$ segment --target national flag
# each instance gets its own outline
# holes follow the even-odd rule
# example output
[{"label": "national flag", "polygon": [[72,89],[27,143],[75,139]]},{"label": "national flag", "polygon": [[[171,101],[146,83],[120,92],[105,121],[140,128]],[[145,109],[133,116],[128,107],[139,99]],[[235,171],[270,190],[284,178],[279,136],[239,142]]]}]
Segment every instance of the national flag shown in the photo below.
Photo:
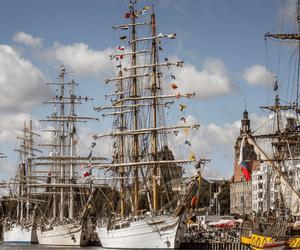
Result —
[{"label": "national flag", "polygon": [[244,161],[242,161],[240,165],[241,167],[241,169],[242,171],[246,181],[252,180],[251,179],[251,171],[250,167],[248,163]]},{"label": "national flag", "polygon": [[123,46],[118,46],[118,48],[117,49],[122,51],[126,48]]},{"label": "national flag", "polygon": [[245,179],[247,181],[251,180],[251,169],[249,165],[243,158],[243,150],[245,143],[245,137],[243,137],[242,140],[240,150],[239,160],[238,163],[240,166]]}]

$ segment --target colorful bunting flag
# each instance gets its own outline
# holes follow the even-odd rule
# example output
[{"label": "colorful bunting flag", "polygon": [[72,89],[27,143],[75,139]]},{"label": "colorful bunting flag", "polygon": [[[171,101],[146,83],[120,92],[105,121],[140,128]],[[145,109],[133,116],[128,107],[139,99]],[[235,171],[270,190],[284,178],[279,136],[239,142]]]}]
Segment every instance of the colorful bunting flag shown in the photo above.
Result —
[{"label": "colorful bunting flag", "polygon": [[179,105],[180,111],[183,111],[186,107],[186,105],[181,104]]},{"label": "colorful bunting flag", "polygon": [[171,84],[172,89],[177,89],[179,87],[174,83]]},{"label": "colorful bunting flag", "polygon": [[189,135],[189,129],[187,128],[183,128],[183,131],[185,135]]},{"label": "colorful bunting flag", "polygon": [[196,160],[196,158],[194,154],[195,153],[190,153],[189,158],[190,161],[192,161]]}]

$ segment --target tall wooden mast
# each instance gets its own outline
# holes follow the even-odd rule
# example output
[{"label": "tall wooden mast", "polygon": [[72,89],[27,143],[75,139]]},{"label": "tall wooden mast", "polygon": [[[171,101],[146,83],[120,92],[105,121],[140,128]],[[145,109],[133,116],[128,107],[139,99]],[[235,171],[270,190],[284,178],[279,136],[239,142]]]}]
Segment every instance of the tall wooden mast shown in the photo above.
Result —
[{"label": "tall wooden mast", "polygon": [[[65,116],[65,105],[63,97],[64,97],[65,84],[64,82],[65,68],[62,68],[59,76],[60,78],[60,96],[62,100],[61,99],[60,108],[60,116],[63,117]],[[65,122],[61,120],[60,125],[60,156],[64,156],[65,154]],[[65,205],[64,194],[64,190],[65,189],[61,188],[60,193],[60,221],[63,221],[64,217],[64,209]],[[64,183],[65,179],[65,169],[63,164],[61,164],[60,167],[60,183]]]},{"label": "tall wooden mast", "polygon": [[[158,90],[157,81],[157,68],[156,64],[158,64],[157,49],[156,38],[156,27],[155,16],[154,9],[151,16],[152,38],[153,36],[152,43],[151,53],[152,59],[152,64],[156,66],[152,66],[152,82],[151,91],[153,96],[156,97],[157,95],[157,88]],[[153,178],[152,182],[153,188],[153,210],[156,211],[159,209],[158,198],[158,165],[154,165],[153,168],[152,178]],[[152,157],[154,161],[157,161],[158,146],[157,135],[157,130],[152,131],[152,147],[151,151]],[[152,102],[153,122],[153,128],[157,128],[157,101],[158,101],[155,97]]]},{"label": "tall wooden mast", "polygon": [[[131,40],[133,41],[131,45],[132,53],[133,51],[131,58],[131,66],[133,67],[131,75],[136,76],[137,74],[137,69],[134,67],[137,66],[137,62],[136,53],[137,49],[136,34],[136,29],[135,24],[136,22],[135,17],[136,19],[135,12],[134,3],[133,1],[130,5],[130,11],[132,27],[131,34]],[[133,207],[134,214],[137,214],[139,209],[139,180],[138,167],[134,167],[134,176]],[[138,135],[134,135],[133,138],[133,161],[138,163],[139,159],[139,146]],[[138,97],[137,77],[133,77],[132,80],[131,91],[134,98]],[[136,106],[133,109],[133,128],[134,130],[138,130],[138,110]],[[139,101],[135,100],[134,99],[133,104],[133,105],[137,105]]]}]

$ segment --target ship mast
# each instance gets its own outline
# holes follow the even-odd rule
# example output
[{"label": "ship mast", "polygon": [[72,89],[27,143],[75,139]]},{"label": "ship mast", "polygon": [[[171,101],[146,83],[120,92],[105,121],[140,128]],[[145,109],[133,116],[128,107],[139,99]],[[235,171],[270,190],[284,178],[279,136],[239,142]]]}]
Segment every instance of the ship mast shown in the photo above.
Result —
[{"label": "ship mast", "polygon": [[[152,7],[146,6],[140,11],[135,9],[136,1],[131,0],[129,6],[129,13],[125,13],[125,18],[130,18],[130,23],[114,26],[112,30],[129,30],[129,39],[130,51],[126,51],[125,47],[118,45],[116,53],[110,56],[111,60],[115,59],[117,63],[118,73],[114,78],[106,79],[105,84],[117,82],[115,91],[104,97],[112,97],[110,105],[102,107],[94,107],[98,111],[104,111],[102,117],[113,115],[116,119],[113,124],[114,128],[117,120],[119,125],[116,130],[94,135],[94,139],[101,139],[109,137],[115,140],[114,151],[112,163],[94,164],[94,167],[111,170],[112,174],[112,180],[116,180],[115,173],[118,168],[120,183],[120,215],[125,216],[126,191],[125,184],[131,186],[131,207],[133,215],[138,215],[140,194],[148,200],[148,207],[142,207],[154,212],[160,210],[159,198],[160,176],[163,169],[168,170],[182,167],[176,164],[188,164],[198,161],[194,158],[188,159],[176,160],[171,156],[167,156],[161,147],[159,138],[163,137],[167,134],[176,134],[181,130],[197,129],[201,126],[197,124],[182,124],[174,126],[165,126],[164,109],[168,108],[178,99],[194,97],[195,93],[181,93],[163,94],[160,78],[161,74],[160,67],[182,67],[184,61],[171,61],[167,60],[163,63],[159,63],[158,46],[162,38],[176,39],[176,33],[167,34],[157,33],[154,10],[151,12],[151,21],[136,22],[136,18],[140,17]],[[147,25],[150,29],[149,37],[138,38],[136,30]],[[122,68],[122,61],[125,57],[130,58],[130,64]],[[120,40],[125,40],[127,36],[121,35]],[[208,160],[199,159],[204,162]],[[117,158],[118,162],[113,161]],[[111,111],[105,114],[107,110]]]},{"label": "ship mast", "polygon": [[[136,32],[136,28],[135,26],[136,20],[134,4],[136,2],[131,2],[130,6],[131,24],[132,24],[131,28],[131,38],[132,42],[131,47],[133,54],[132,52],[131,59],[131,66],[133,67],[131,71],[131,75],[136,76],[137,74],[137,70],[135,66],[137,66],[137,62],[136,53],[137,49]],[[139,208],[139,180],[138,167],[134,167],[134,178],[133,207],[134,214],[137,215]],[[139,148],[138,135],[134,135],[133,138],[133,160],[134,162],[138,162],[139,158]],[[132,83],[131,87],[132,95],[133,98],[137,98],[138,96],[137,77],[133,77],[132,79]],[[137,107],[133,107],[133,129],[136,130],[138,129],[138,111]],[[135,100],[134,99],[133,104],[133,105],[137,105],[139,101]]]},{"label": "ship mast", "polygon": [[[153,169],[152,177],[153,179],[153,210],[156,211],[159,209],[158,206],[158,181],[157,183],[158,177],[158,170],[159,166],[154,164]],[[152,133],[152,150],[151,154],[152,156],[154,161],[157,161],[158,146],[157,143],[157,132],[155,129]],[[158,86],[157,85],[157,66],[153,66],[152,71],[152,84],[151,91],[153,96],[156,97],[157,93]],[[152,63],[154,64],[158,64],[157,49],[156,38],[153,38],[152,41],[151,56],[152,54]],[[157,100],[155,97],[152,102],[153,118],[153,128],[157,128]],[[152,6],[153,13],[152,11],[151,17],[152,37],[156,37],[156,29],[155,14]]]},{"label": "ship mast", "polygon": [[[80,116],[76,114],[75,106],[80,104],[84,101],[89,101],[94,99],[82,96],[76,96],[75,91],[75,86],[78,85],[74,80],[68,81],[65,80],[66,70],[62,65],[59,75],[59,82],[49,83],[48,84],[59,86],[57,89],[58,95],[52,97],[51,100],[44,102],[46,104],[50,104],[55,106],[59,104],[59,115],[56,111],[46,118],[39,121],[44,122],[52,122],[54,129],[46,129],[44,131],[53,133],[53,141],[49,144],[43,144],[40,146],[49,147],[53,150],[49,156],[36,157],[34,164],[36,166],[49,166],[46,187],[52,187],[56,192],[52,192],[52,210],[53,218],[56,218],[57,212],[57,194],[59,197],[59,221],[62,222],[66,217],[72,220],[75,218],[75,208],[74,199],[76,198],[74,188],[84,187],[87,185],[75,183],[78,178],[76,168],[79,164],[89,166],[92,162],[98,163],[104,158],[91,156],[85,157],[76,156],[75,150],[77,142],[76,137],[76,124],[79,122],[85,122],[88,120],[99,120],[95,118],[86,116]],[[43,183],[38,183],[34,188]],[[48,201],[50,207],[51,201]],[[68,112],[65,111],[68,107]]]}]

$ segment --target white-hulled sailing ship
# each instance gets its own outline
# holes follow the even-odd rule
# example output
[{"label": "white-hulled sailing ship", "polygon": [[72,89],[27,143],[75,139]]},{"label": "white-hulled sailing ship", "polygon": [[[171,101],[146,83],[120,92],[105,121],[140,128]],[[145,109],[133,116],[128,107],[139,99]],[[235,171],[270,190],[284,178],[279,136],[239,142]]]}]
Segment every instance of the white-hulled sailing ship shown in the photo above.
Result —
[{"label": "white-hulled sailing ship", "polygon": [[38,204],[43,201],[36,200],[31,191],[30,184],[34,180],[35,176],[32,164],[32,159],[36,153],[41,151],[34,147],[34,142],[33,137],[38,135],[32,131],[32,121],[31,119],[28,129],[25,122],[22,137],[16,137],[21,141],[20,148],[15,150],[19,153],[19,162],[16,177],[11,181],[10,185],[13,191],[8,199],[13,203],[17,202],[16,213],[13,217],[6,217],[3,224],[3,241],[6,243],[38,243],[35,220],[36,218],[36,211]]},{"label": "white-hulled sailing ship", "polygon": [[79,138],[76,124],[79,122],[85,122],[88,120],[94,120],[95,118],[77,115],[76,111],[76,107],[84,102],[91,100],[91,98],[76,95],[75,88],[78,84],[74,80],[66,81],[65,76],[67,72],[62,66],[59,76],[59,82],[49,84],[56,86],[57,95],[53,96],[50,100],[44,103],[54,105],[54,112],[41,122],[50,122],[52,125],[50,129],[45,130],[52,133],[52,139],[51,143],[40,145],[51,149],[49,155],[36,157],[34,164],[42,177],[41,181],[32,185],[35,190],[39,190],[45,197],[46,203],[43,208],[43,212],[39,219],[37,233],[39,244],[46,245],[75,246],[87,245],[92,233],[92,227],[86,213],[86,207],[93,193],[91,184],[84,181],[83,177],[79,175],[81,165],[86,171],[83,176],[88,177],[91,171],[90,165],[101,159],[91,155],[84,157],[79,154]]},{"label": "white-hulled sailing ship", "polygon": [[[147,6],[140,10],[135,9],[136,1],[130,1],[128,13],[124,17],[130,19],[131,23],[114,26],[113,30],[129,31],[129,35],[120,35],[120,41],[128,41],[129,49],[119,45],[115,54],[110,57],[116,61],[117,77],[105,80],[107,84],[115,84],[115,92],[106,96],[112,98],[112,105],[96,108],[99,112],[104,111],[102,116],[112,116],[114,130],[105,134],[95,135],[95,139],[101,140],[108,137],[113,139],[113,154],[111,164],[98,165],[111,175],[111,182],[114,192],[107,199],[107,215],[99,220],[98,233],[101,244],[106,248],[178,248],[185,228],[183,207],[192,191],[187,192],[184,197],[184,184],[182,180],[183,170],[181,165],[196,162],[195,156],[191,154],[189,159],[175,160],[168,142],[168,135],[177,134],[182,130],[197,129],[200,125],[184,123],[176,126],[166,126],[165,109],[174,103],[174,99],[191,98],[195,94],[175,92],[167,95],[162,91],[165,87],[162,80],[163,69],[173,67],[182,67],[183,61],[170,62],[166,57],[163,63],[159,61],[159,52],[162,48],[162,39],[176,39],[176,34],[164,34],[156,32],[156,19],[153,9]],[[136,20],[147,12],[151,12],[150,20],[138,21]],[[150,34],[150,37],[138,38],[137,33],[142,34],[145,27],[144,35]],[[197,175],[190,185],[191,191],[197,183]],[[171,87],[175,90],[177,86],[174,82]],[[185,105],[180,105],[181,109],[185,109]],[[176,77],[172,74],[173,82]],[[201,163],[205,162],[204,158]]]}]

